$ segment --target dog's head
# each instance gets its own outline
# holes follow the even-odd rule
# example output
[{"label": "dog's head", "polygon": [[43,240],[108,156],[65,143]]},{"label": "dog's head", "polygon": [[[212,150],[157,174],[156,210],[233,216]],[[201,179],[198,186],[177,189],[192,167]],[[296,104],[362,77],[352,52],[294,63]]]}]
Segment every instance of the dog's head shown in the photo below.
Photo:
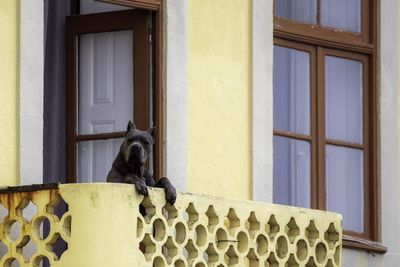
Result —
[{"label": "dog's head", "polygon": [[154,144],[154,140],[155,128],[153,127],[146,131],[142,131],[137,129],[134,123],[129,121],[123,144],[121,146],[121,150],[123,157],[125,161],[128,165],[143,165],[147,161],[148,157],[151,153],[152,149],[152,145]]}]

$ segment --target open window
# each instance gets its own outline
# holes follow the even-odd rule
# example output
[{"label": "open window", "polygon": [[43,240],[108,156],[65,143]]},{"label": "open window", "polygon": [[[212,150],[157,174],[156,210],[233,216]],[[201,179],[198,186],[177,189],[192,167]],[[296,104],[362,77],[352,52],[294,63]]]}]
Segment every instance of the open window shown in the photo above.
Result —
[{"label": "open window", "polygon": [[[77,14],[66,18],[66,146],[66,170],[67,182],[104,182],[114,159],[117,154],[129,120],[133,120],[139,129],[146,129],[152,126],[156,126],[156,143],[149,161],[149,168],[155,173],[155,177],[160,177],[163,170],[162,146],[163,142],[163,127],[161,75],[161,6],[159,1],[124,1],[124,6],[104,4],[97,1],[82,0],[77,2],[79,7]],[[117,1],[106,1],[115,3],[121,4]]]},{"label": "open window", "polygon": [[70,181],[83,182],[99,182],[104,181],[112,162],[119,150],[119,146],[124,135],[128,120],[134,120],[139,128],[144,129],[149,127],[149,45],[148,18],[147,12],[139,10],[118,11],[67,17],[67,76],[68,146],[68,177]]}]

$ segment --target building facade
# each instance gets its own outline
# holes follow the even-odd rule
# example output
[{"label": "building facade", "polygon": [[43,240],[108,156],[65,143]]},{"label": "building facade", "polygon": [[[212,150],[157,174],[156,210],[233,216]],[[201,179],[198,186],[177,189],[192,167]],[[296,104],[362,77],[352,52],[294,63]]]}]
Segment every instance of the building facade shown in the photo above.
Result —
[{"label": "building facade", "polygon": [[[362,85],[354,85],[357,81],[343,79],[361,89],[362,108],[356,109],[348,94],[337,102],[348,101],[348,124],[357,124],[361,119],[362,137],[368,132],[368,141],[333,142],[329,136],[326,144],[363,150],[361,180],[354,184],[348,175],[338,187],[339,194],[351,188],[345,197],[348,206],[354,207],[349,214],[344,214],[344,248],[342,252],[342,266],[397,266],[400,261],[400,241],[399,157],[398,80],[400,44],[398,38],[400,5],[395,1],[387,0],[372,1],[360,0],[360,25],[359,34],[339,38],[334,33],[328,38],[304,35],[300,26],[291,33],[290,21],[303,17],[284,13],[290,8],[279,6],[271,0],[219,0],[174,0],[104,1],[67,1],[61,4],[42,0],[23,0],[0,2],[0,95],[0,121],[3,128],[0,132],[0,170],[2,186],[36,184],[52,182],[101,182],[116,152],[128,119],[134,120],[142,129],[155,124],[157,128],[157,139],[152,165],[155,174],[168,176],[180,191],[208,194],[228,198],[305,206],[314,209],[326,209],[326,198],[314,198],[326,190],[325,186],[311,194],[313,183],[326,183],[324,172],[318,173],[320,166],[325,165],[325,156],[315,165],[308,156],[308,172],[289,159],[286,167],[306,173],[306,189],[289,187],[301,195],[300,200],[288,203],[277,196],[295,194],[283,183],[283,192],[275,188],[280,180],[274,170],[280,148],[277,144],[277,136],[313,142],[313,133],[304,133],[277,127],[277,76],[281,72],[284,81],[296,75],[298,83],[307,83],[301,78],[310,77],[310,91],[328,90],[319,79],[329,79],[328,74],[310,74],[299,72],[285,76],[285,69],[304,69],[299,55],[295,64],[285,65],[284,56],[277,57],[279,48],[284,55],[300,51],[310,53],[311,70],[324,71],[329,62],[319,69],[318,59],[325,56],[362,62],[357,73]],[[315,108],[309,108],[309,117],[318,117],[321,112],[317,103]],[[361,224],[348,224],[348,217],[354,216]],[[301,104],[293,100],[284,109]],[[333,32],[346,34],[341,25]],[[333,84],[339,83],[341,75],[333,77]],[[308,111],[294,109],[294,115]],[[311,106],[318,101],[309,96]],[[358,205],[352,196],[361,198]],[[363,35],[366,26],[369,36]],[[114,16],[102,12],[116,12]],[[359,119],[354,114],[360,109]],[[319,151],[317,146],[309,151]]]}]

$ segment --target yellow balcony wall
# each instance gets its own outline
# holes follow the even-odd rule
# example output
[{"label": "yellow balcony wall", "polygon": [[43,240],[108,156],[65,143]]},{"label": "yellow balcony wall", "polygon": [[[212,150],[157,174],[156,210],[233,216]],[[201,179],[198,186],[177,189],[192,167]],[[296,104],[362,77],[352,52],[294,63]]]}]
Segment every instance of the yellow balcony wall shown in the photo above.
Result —
[{"label": "yellow balcony wall", "polygon": [[[165,203],[163,190],[159,189],[151,189],[148,197],[144,198],[136,193],[131,185],[117,184],[70,184],[51,187],[26,187],[3,190],[0,195],[4,218],[0,226],[0,238],[1,266],[9,266],[18,260],[19,266],[40,266],[41,261],[48,261],[52,267],[151,266],[306,266],[341,266],[341,241],[342,237],[341,216],[335,213],[247,201],[232,200],[202,195],[179,193],[174,207]],[[63,212],[61,207],[64,202],[69,206]],[[31,254],[26,253],[29,244]],[[34,212],[27,212],[28,208]]]}]

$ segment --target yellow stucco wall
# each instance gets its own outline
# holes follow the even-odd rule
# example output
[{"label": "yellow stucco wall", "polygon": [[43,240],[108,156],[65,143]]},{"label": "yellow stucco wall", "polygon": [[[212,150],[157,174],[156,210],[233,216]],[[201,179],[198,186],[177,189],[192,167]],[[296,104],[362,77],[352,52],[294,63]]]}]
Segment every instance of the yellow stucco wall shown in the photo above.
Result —
[{"label": "yellow stucco wall", "polygon": [[17,74],[18,64],[18,22],[19,18],[18,11],[18,5],[19,1],[10,1],[0,1],[0,186],[7,185],[15,185],[18,181],[18,102],[18,92],[17,88],[18,84]]},{"label": "yellow stucco wall", "polygon": [[251,71],[251,1],[235,0],[190,0],[189,5],[189,57],[188,128],[188,191],[206,193],[220,196],[247,199],[251,199]]}]

